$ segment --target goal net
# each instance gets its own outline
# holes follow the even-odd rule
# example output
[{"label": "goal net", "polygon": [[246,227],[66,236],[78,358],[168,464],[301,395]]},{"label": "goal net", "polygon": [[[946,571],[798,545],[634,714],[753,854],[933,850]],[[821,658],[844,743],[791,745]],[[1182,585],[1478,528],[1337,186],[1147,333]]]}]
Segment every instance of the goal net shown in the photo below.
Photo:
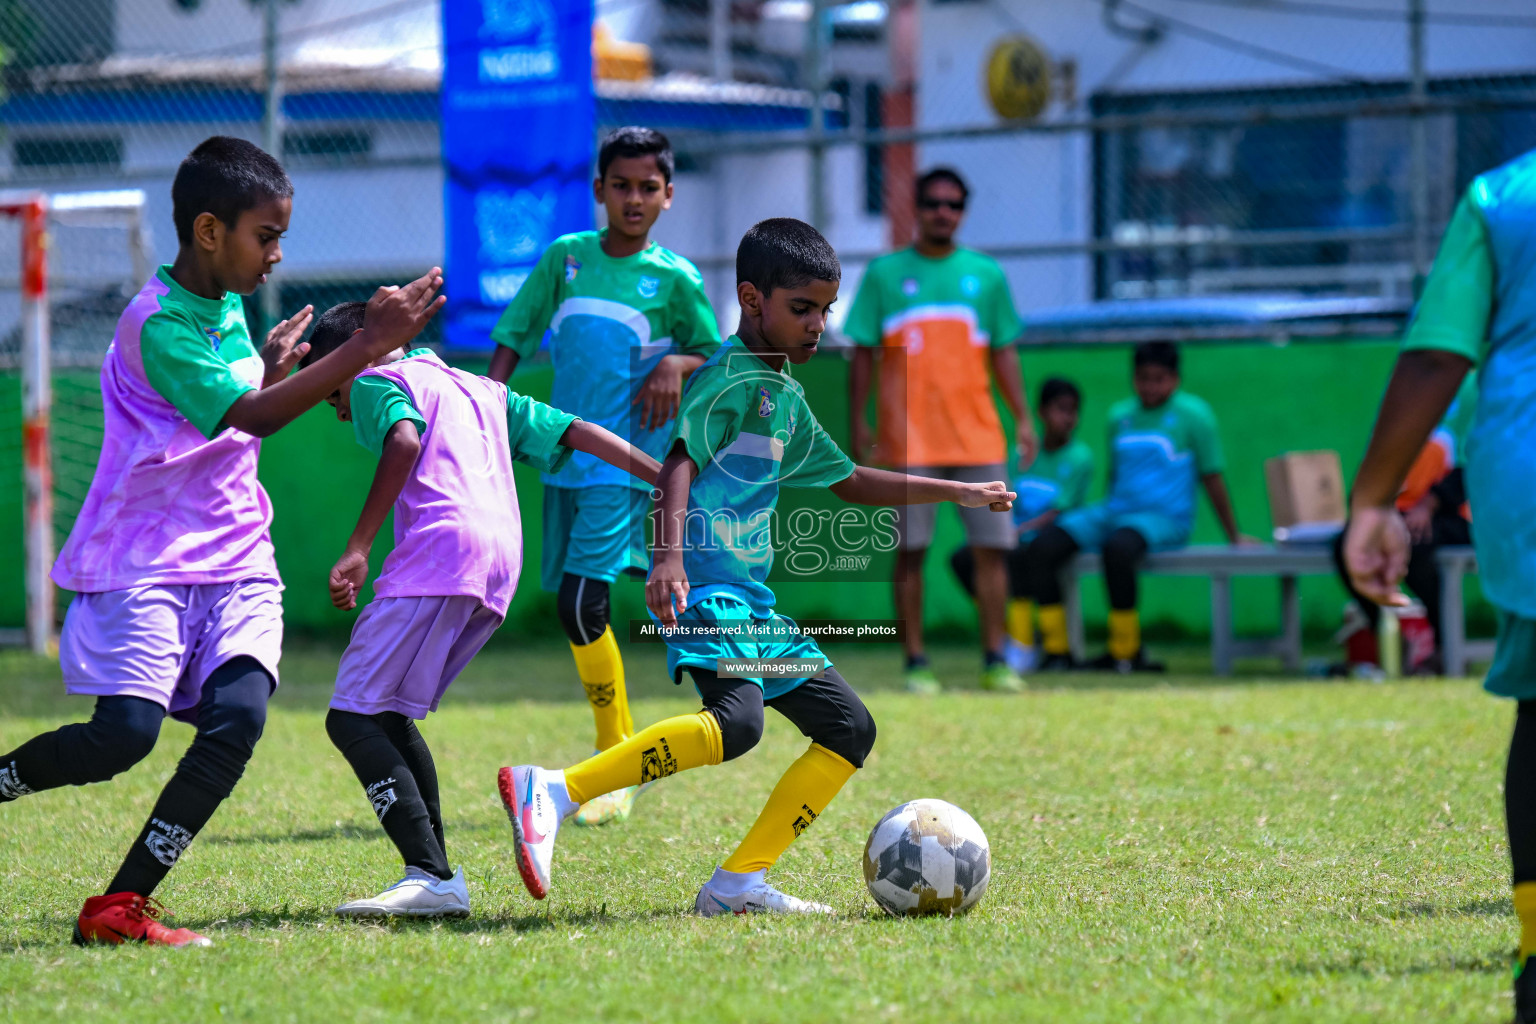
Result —
[{"label": "goal net", "polygon": [[60,612],[45,574],[80,510],[97,463],[103,432],[99,371],[122,308],[151,272],[150,248],[144,221],[144,194],[137,190],[63,193],[0,193],[0,306],[0,421],[10,425],[0,432],[0,496],[0,642],[26,642],[39,653],[48,650]]}]

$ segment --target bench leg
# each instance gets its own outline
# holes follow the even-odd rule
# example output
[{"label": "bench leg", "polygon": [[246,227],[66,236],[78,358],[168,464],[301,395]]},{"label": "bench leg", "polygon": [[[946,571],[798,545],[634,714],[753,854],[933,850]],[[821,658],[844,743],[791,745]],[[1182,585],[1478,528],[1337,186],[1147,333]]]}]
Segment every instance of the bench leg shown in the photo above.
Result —
[{"label": "bench leg", "polygon": [[1299,672],[1302,667],[1302,628],[1298,581],[1296,577],[1287,575],[1280,578],[1282,627],[1281,646],[1282,667],[1288,672]]},{"label": "bench leg", "polygon": [[1213,672],[1219,676],[1229,676],[1232,669],[1234,639],[1232,617],[1231,582],[1229,577],[1222,575],[1212,575],[1211,580],[1212,613],[1211,618]]},{"label": "bench leg", "polygon": [[1069,568],[1061,574],[1061,584],[1067,622],[1069,642],[1073,658],[1082,659],[1085,647],[1084,624],[1081,604],[1080,581],[1079,574],[1073,569]]},{"label": "bench leg", "polygon": [[1465,641],[1465,614],[1463,600],[1463,577],[1462,568],[1459,562],[1456,566],[1443,568],[1441,586],[1442,620],[1441,627],[1444,635],[1440,638],[1444,671],[1447,676],[1458,677],[1465,675],[1467,670],[1467,661]]}]

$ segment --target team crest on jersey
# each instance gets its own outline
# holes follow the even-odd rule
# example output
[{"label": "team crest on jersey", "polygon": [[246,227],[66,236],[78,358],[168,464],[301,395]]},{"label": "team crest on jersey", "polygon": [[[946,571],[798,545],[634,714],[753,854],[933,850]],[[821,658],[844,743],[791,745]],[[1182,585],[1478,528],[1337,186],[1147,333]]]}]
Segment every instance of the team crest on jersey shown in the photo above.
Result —
[{"label": "team crest on jersey", "polygon": [[775,406],[771,399],[770,393],[766,387],[760,386],[758,390],[759,405],[758,406],[758,415],[763,418],[770,416],[774,410]]},{"label": "team crest on jersey", "polygon": [[919,290],[919,282],[914,278],[906,278],[901,285],[903,294],[909,297],[915,297]]},{"label": "team crest on jersey", "polygon": [[648,276],[641,276],[638,282],[638,291],[641,296],[645,298],[653,298],[658,294],[659,288],[659,278]]},{"label": "team crest on jersey", "polygon": [[215,351],[219,351],[222,341],[222,332],[220,328],[207,328],[205,332],[209,338]]},{"label": "team crest on jersey", "polygon": [[565,281],[569,283],[573,282],[581,268],[582,264],[572,256],[567,255],[564,261],[564,269]]},{"label": "team crest on jersey", "polygon": [[980,283],[978,278],[973,275],[966,275],[961,278],[960,282],[961,290],[965,295],[974,297],[980,292]]}]

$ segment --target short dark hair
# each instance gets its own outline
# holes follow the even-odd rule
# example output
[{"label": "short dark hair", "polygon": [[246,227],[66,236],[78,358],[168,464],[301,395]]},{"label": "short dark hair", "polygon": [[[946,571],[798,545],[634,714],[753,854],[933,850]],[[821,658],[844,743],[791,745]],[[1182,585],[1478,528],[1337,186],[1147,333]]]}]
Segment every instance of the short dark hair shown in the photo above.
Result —
[{"label": "short dark hair", "polygon": [[945,166],[939,166],[926,171],[917,179],[915,193],[915,200],[920,203],[925,199],[928,188],[934,183],[942,181],[950,183],[959,189],[962,195],[962,199],[968,199],[970,190],[966,182],[955,169]]},{"label": "short dark hair", "polygon": [[1041,384],[1037,408],[1042,409],[1061,398],[1070,398],[1081,404],[1081,391],[1075,383],[1067,379],[1059,377],[1049,377]]},{"label": "short dark hair", "polygon": [[1135,348],[1133,356],[1133,367],[1150,366],[1159,366],[1178,374],[1180,360],[1178,347],[1174,342],[1163,340],[1140,342]]},{"label": "short dark hair", "polygon": [[172,185],[173,219],[179,243],[187,246],[192,242],[193,222],[202,212],[212,213],[227,226],[234,227],[241,213],[265,201],[293,196],[293,186],[281,164],[269,154],[246,140],[225,136],[213,136],[200,143],[180,164]]},{"label": "short dark hair", "polygon": [[814,280],[841,281],[841,268],[835,251],[821,233],[811,225],[794,218],[771,218],[759,222],[747,231],[738,247],[736,262],[737,283],[750,282],[766,295],[780,287],[797,288]]},{"label": "short dark hair", "polygon": [[332,306],[319,316],[313,328],[309,339],[310,349],[301,360],[301,366],[307,366],[338,348],[364,326],[366,303],[362,301],[348,301]]},{"label": "short dark hair", "polygon": [[670,183],[675,169],[675,158],[668,138],[658,130],[642,126],[624,126],[611,131],[601,142],[598,157],[599,178],[604,177],[615,159],[653,156],[665,181]]}]

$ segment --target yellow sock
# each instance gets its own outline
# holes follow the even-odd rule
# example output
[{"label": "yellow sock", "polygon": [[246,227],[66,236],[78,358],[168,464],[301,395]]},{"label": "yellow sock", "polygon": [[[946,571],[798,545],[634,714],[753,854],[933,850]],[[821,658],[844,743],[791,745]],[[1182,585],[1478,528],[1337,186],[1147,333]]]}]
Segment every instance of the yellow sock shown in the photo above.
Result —
[{"label": "yellow sock", "polygon": [[1527,958],[1536,954],[1536,882],[1525,882],[1513,886],[1513,904],[1521,925],[1521,934],[1518,961],[1522,966]]},{"label": "yellow sock", "polygon": [[623,665],[616,640],[610,625],[598,639],[587,645],[571,645],[578,673],[594,715],[596,726],[596,749],[605,751],[634,733],[628,705]]},{"label": "yellow sock", "polygon": [[1034,602],[1027,599],[1011,599],[1007,608],[1007,631],[1011,638],[1024,647],[1033,647],[1035,643],[1035,636],[1033,618]]},{"label": "yellow sock", "polygon": [[1070,640],[1068,634],[1065,606],[1059,604],[1039,606],[1039,623],[1043,649],[1047,655],[1064,655],[1070,653]]},{"label": "yellow sock", "polygon": [[808,749],[783,775],[769,797],[763,810],[738,847],[722,865],[724,870],[741,873],[766,870],[780,857],[796,837],[814,821],[856,770],[850,762],[819,744],[812,743]]},{"label": "yellow sock", "polygon": [[1131,660],[1141,648],[1141,639],[1138,613],[1135,609],[1125,610],[1117,610],[1111,609],[1109,613],[1109,626],[1108,651],[1112,657],[1121,660]]},{"label": "yellow sock", "polygon": [[721,731],[713,715],[706,711],[663,720],[566,770],[565,781],[569,797],[578,804],[616,790],[661,778],[683,770],[721,763],[723,752]]}]

